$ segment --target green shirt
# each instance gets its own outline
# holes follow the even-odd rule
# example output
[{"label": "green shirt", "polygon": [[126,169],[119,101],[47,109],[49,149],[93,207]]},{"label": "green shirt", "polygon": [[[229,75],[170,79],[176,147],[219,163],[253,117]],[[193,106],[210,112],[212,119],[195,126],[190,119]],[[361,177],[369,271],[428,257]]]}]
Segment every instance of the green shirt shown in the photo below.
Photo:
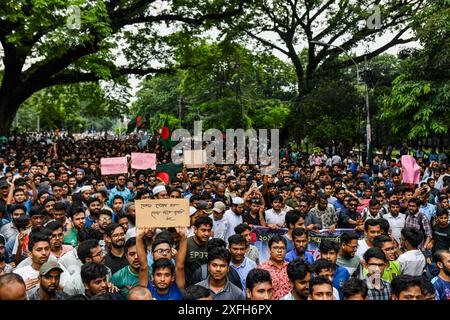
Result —
[{"label": "green shirt", "polygon": [[[391,282],[396,276],[401,275],[401,271],[399,262],[397,261],[390,261],[389,264],[384,271],[383,276],[382,274],[382,279],[386,281]],[[364,268],[363,273],[364,278],[366,277],[367,273],[368,272],[366,268]]]},{"label": "green shirt", "polygon": [[78,246],[77,233],[73,228],[68,235],[64,238],[64,244],[68,244],[74,247]]},{"label": "green shirt", "polygon": [[[130,266],[126,266],[113,274],[111,280],[112,283],[119,288],[121,296],[125,301],[127,298],[128,292],[132,287],[136,287],[139,282],[139,274],[135,273],[131,270]],[[151,278],[151,273],[149,270],[149,282]]]}]

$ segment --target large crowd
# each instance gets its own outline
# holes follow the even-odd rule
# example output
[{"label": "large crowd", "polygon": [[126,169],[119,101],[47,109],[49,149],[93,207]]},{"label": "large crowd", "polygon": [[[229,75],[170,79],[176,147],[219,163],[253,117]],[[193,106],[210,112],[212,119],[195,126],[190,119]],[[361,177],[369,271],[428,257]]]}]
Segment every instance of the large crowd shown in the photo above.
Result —
[{"label": "large crowd", "polygon": [[[102,137],[81,139],[56,133],[39,135],[14,135],[0,144],[0,300],[201,300],[450,300],[450,228],[449,223],[450,169],[446,154],[403,146],[398,157],[386,152],[376,155],[371,163],[361,164],[357,153],[332,146],[320,152],[308,154],[287,147],[281,149],[279,171],[274,174],[263,174],[259,166],[246,164],[226,165],[208,164],[205,168],[188,169],[183,164],[166,183],[154,170],[130,170],[125,174],[101,176],[100,158],[126,156],[134,152],[156,152],[159,164],[170,164],[170,153],[155,139],[149,139],[145,146],[140,146],[140,139],[133,136],[123,139]],[[147,199],[183,199],[189,200],[189,227],[159,228],[136,228],[135,200]],[[416,185],[403,183],[400,155],[413,155],[421,169],[420,183]],[[255,232],[258,228],[289,231],[282,234],[273,233],[268,242],[268,258],[264,259],[255,243]],[[336,241],[324,239],[315,253],[310,250],[311,238],[325,232],[332,234],[343,229]]]}]

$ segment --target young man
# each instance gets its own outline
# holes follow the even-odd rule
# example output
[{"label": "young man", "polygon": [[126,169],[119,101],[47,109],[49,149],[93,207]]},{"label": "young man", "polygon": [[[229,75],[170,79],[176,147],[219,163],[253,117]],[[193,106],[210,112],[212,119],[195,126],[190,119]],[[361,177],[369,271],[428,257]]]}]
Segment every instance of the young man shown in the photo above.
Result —
[{"label": "young man", "polygon": [[285,219],[285,223],[286,227],[290,230],[283,236],[286,238],[287,242],[287,252],[289,252],[294,249],[294,245],[292,235],[293,230],[296,228],[305,228],[305,222],[306,214],[297,210],[291,210],[286,213]]},{"label": "young man", "polygon": [[202,286],[196,285],[194,285],[187,288],[184,295],[183,300],[193,301],[198,300],[212,300],[212,298],[210,290]]},{"label": "young man", "polygon": [[259,249],[255,246],[251,244],[252,238],[251,233],[252,229],[249,225],[245,224],[240,224],[235,227],[234,232],[235,230],[235,234],[239,234],[243,236],[247,241],[247,250],[245,254],[245,256],[252,260],[258,265],[260,262],[260,254]]},{"label": "young man", "polygon": [[301,259],[311,265],[315,262],[312,254],[306,250],[308,242],[308,235],[306,230],[302,228],[295,228],[292,233],[292,238],[294,245],[294,249],[287,253],[285,259],[288,263],[296,259]]},{"label": "young man", "polygon": [[175,276],[175,268],[171,261],[165,258],[163,258],[155,261],[152,265],[152,274],[153,278],[151,282],[149,282],[148,287],[155,301],[156,300],[182,300],[182,293],[174,280]]},{"label": "young man", "polygon": [[364,265],[368,271],[365,280],[368,287],[368,300],[391,300],[391,290],[390,283],[386,281],[381,278],[384,271],[386,267],[388,261],[383,251],[379,248],[369,248],[364,254]]},{"label": "young man", "polygon": [[[107,281],[108,269],[104,264],[95,262],[88,262],[82,266],[80,275],[85,289],[85,296],[90,299],[96,296],[103,295],[109,293],[115,292],[118,290]],[[121,300],[120,295],[116,294],[117,295],[111,295],[111,300]]]},{"label": "young man", "polygon": [[399,256],[397,260],[400,265],[401,273],[404,274],[414,276],[419,276],[423,274],[424,268],[426,264],[426,260],[424,255],[418,248],[423,240],[423,236],[421,232],[413,228],[407,227],[402,230],[401,246],[406,249],[406,252]]},{"label": "young man", "polygon": [[248,274],[246,280],[246,294],[247,300],[272,300],[273,294],[272,280],[269,272],[265,270],[259,269],[252,269]]},{"label": "young man", "polygon": [[434,255],[434,259],[440,271],[438,276],[432,279],[432,283],[436,290],[436,300],[450,300],[450,252],[447,248],[447,250],[441,250],[437,251]]},{"label": "young man", "polygon": [[[335,231],[338,220],[336,215],[335,210],[333,205],[328,203],[327,195],[323,194],[318,196],[318,204],[312,209],[310,211],[308,215],[316,216],[320,222],[318,228],[321,229],[327,229],[331,232]],[[305,220],[305,224],[309,224]]]},{"label": "young man", "polygon": [[340,298],[342,295],[342,287],[345,282],[350,276],[350,275],[346,268],[340,266],[336,264],[339,249],[339,245],[336,242],[328,240],[323,240],[320,245],[321,258],[329,261],[332,263],[334,272],[333,273],[333,278],[332,282],[338,293]]},{"label": "young man", "polygon": [[422,300],[422,292],[421,288],[422,284],[422,280],[421,277],[406,275],[401,275],[395,278],[394,278],[391,284],[392,292],[392,300]]},{"label": "young man", "polygon": [[98,222],[99,214],[102,209],[101,208],[101,203],[99,199],[97,198],[90,198],[87,204],[88,208],[85,212],[86,218],[86,227],[93,227],[98,228]]},{"label": "young man", "polygon": [[304,260],[297,259],[290,262],[287,269],[287,272],[291,286],[291,291],[286,295],[279,300],[307,300],[309,296],[309,286],[311,278],[311,274],[310,267]]},{"label": "young man", "polygon": [[228,240],[228,247],[231,254],[231,259],[230,268],[234,269],[238,273],[241,280],[243,293],[245,297],[246,291],[246,283],[245,283],[248,273],[257,266],[255,262],[245,256],[245,252],[247,251],[247,241],[244,236],[237,234],[231,236]]},{"label": "young man", "polygon": [[215,248],[208,253],[208,269],[209,275],[207,279],[198,283],[197,285],[201,285],[210,290],[213,300],[244,300],[244,296],[241,290],[230,282],[227,277],[231,256],[230,252],[224,248]]},{"label": "young man", "polygon": [[354,278],[349,278],[344,284],[342,289],[343,293],[343,300],[367,300],[368,290],[368,288],[366,282],[360,279]]},{"label": "young man", "polygon": [[60,221],[56,220],[47,224],[45,228],[49,230],[50,234],[50,241],[51,251],[50,255],[55,257],[58,259],[68,252],[74,249],[72,246],[63,244],[64,234],[63,229],[63,225]]},{"label": "young man", "polygon": [[109,199],[106,204],[110,207],[114,206],[113,205],[113,200],[116,195],[118,195],[122,196],[124,200],[124,204],[132,200],[132,192],[127,188],[126,187],[126,179],[125,175],[121,174],[117,176],[116,184],[115,187],[110,190]]},{"label": "young man", "polygon": [[268,271],[272,277],[273,285],[273,299],[277,300],[289,293],[291,289],[291,287],[287,273],[287,267],[288,263],[285,261],[286,251],[286,239],[279,235],[275,235],[269,240],[268,244],[270,252],[270,257],[268,261],[259,265],[257,268],[263,269]]},{"label": "young man", "polygon": [[244,209],[244,202],[242,198],[238,197],[234,197],[233,199],[232,197],[232,204],[231,209],[227,210],[224,215],[225,218],[228,222],[228,227],[227,231],[225,235],[225,240],[227,240],[230,236],[234,234],[234,229],[235,227],[243,222],[242,214]]},{"label": "young man", "polygon": [[344,232],[340,238],[340,246],[336,263],[339,266],[344,268],[348,271],[351,276],[355,270],[359,267],[360,263],[360,258],[356,254],[358,246],[358,242],[359,238],[356,233]]},{"label": "young man", "polygon": [[6,239],[7,242],[11,239],[16,237],[18,235],[19,231],[16,224],[18,218],[21,217],[25,217],[26,215],[27,210],[25,206],[21,204],[17,204],[12,206],[11,211],[11,215],[12,221],[4,225],[0,228],[0,233],[4,235]]},{"label": "young man", "polygon": [[309,285],[310,289],[310,300],[333,300],[333,289],[332,284],[328,277],[324,277],[318,276],[320,277],[315,277],[311,280]]},{"label": "young man", "polygon": [[401,207],[400,204],[399,200],[394,200],[389,202],[389,212],[385,215],[382,217],[385,219],[389,222],[390,228],[392,231],[392,235],[397,242],[398,243],[400,243],[401,234],[401,230],[405,227],[406,215],[400,212]]},{"label": "young man", "polygon": [[364,224],[365,238],[358,241],[358,248],[356,252],[356,254],[359,258],[363,258],[364,254],[368,249],[373,247],[373,239],[380,235],[381,235],[381,225],[380,220],[376,219],[368,219]]},{"label": "young man", "polygon": [[430,222],[424,214],[419,211],[419,208],[421,204],[421,200],[416,198],[411,198],[408,203],[408,211],[406,212],[405,227],[414,229],[420,232],[422,236],[425,241],[423,245],[424,248],[431,249],[432,239],[432,230]]},{"label": "young man", "polygon": [[[387,280],[385,281],[391,282],[393,279],[401,274],[401,268],[399,263],[396,259],[396,246],[394,242],[391,237],[384,235],[380,235],[374,239],[374,246],[381,249],[385,254],[388,261],[388,264],[385,269],[382,275],[382,279]],[[367,268],[363,272],[367,273]]]},{"label": "young man", "polygon": [[[27,291],[27,295],[30,296],[36,292],[39,288],[40,282],[38,278],[40,269],[42,265],[48,261],[50,254],[51,249],[49,237],[45,234],[38,232],[31,232],[28,244],[28,248],[32,262],[32,264],[27,266],[15,269],[13,273],[19,274],[25,280]],[[63,276],[61,279],[61,284],[63,287],[67,279]]]},{"label": "young man", "polygon": [[347,208],[342,209],[340,214],[339,225],[340,228],[354,228],[355,230],[362,231],[364,226],[364,224],[361,216],[357,209],[359,201],[356,197],[351,197],[348,201]]},{"label": "young man", "polygon": [[272,229],[275,229],[280,227],[284,227],[285,223],[285,216],[287,211],[291,210],[293,209],[287,206],[288,210],[286,208],[283,208],[284,204],[284,201],[282,196],[277,195],[273,198],[271,202],[272,208],[269,209],[265,211],[265,221],[268,227]]},{"label": "young man", "polygon": [[[331,282],[333,284],[334,278],[335,266],[337,266],[330,261],[322,258],[317,260],[316,261],[313,266],[314,273],[314,277],[327,277]],[[340,298],[338,290],[333,286],[333,300],[340,300]]]},{"label": "young man", "polygon": [[193,285],[191,278],[195,270],[208,261],[207,248],[208,241],[210,237],[213,224],[212,218],[206,217],[199,217],[194,224],[194,235],[188,238],[187,243],[187,253],[185,266],[186,282],[187,286]]},{"label": "young man", "polygon": [[65,236],[64,241],[65,242],[62,243],[71,245],[72,247],[76,247],[78,244],[77,235],[79,231],[80,230],[85,226],[86,222],[85,212],[82,206],[74,206],[70,208],[69,215],[71,222],[71,229],[69,233]]},{"label": "young man", "polygon": [[69,296],[65,293],[59,289],[61,275],[64,271],[57,262],[53,261],[53,262],[48,261],[41,266],[38,279],[40,284],[39,289],[35,293],[30,296],[29,300],[66,300]]},{"label": "young man", "polygon": [[439,207],[436,213],[436,217],[437,223],[433,227],[433,237],[434,241],[433,246],[433,253],[441,250],[450,249],[450,235],[449,214],[447,210]]},{"label": "young man", "polygon": [[224,217],[224,212],[225,214],[226,207],[224,203],[220,201],[218,201],[214,203],[214,204],[211,217],[213,221],[213,228],[212,230],[214,239],[215,238],[219,238],[226,241],[225,236],[229,226],[228,220]]},{"label": "young man", "polygon": [[111,269],[112,274],[113,274],[129,264],[125,256],[125,252],[124,248],[125,242],[125,233],[123,228],[120,224],[113,223],[108,226],[105,231],[105,241],[111,245],[111,249],[109,253],[105,255],[105,260],[104,264]]}]

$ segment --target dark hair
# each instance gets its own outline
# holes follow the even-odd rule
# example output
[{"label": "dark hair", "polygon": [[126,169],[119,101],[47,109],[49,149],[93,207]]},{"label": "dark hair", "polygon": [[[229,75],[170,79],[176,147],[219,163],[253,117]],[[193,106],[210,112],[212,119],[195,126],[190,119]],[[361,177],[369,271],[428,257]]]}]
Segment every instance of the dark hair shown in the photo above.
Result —
[{"label": "dark hair", "polygon": [[119,213],[117,213],[114,218],[114,222],[117,223],[119,223],[119,220],[125,218],[127,218],[128,221],[129,219],[128,215],[125,214],[127,213],[121,212]]},{"label": "dark hair", "polygon": [[383,234],[388,234],[390,228],[390,224],[389,223],[386,219],[382,218],[378,218],[380,219],[376,219],[379,221],[380,227],[381,230]]},{"label": "dark hair", "polygon": [[287,242],[285,238],[283,236],[276,234],[274,236],[269,239],[268,243],[268,247],[271,248],[274,243],[283,242],[286,248],[287,244]]},{"label": "dark hair", "polygon": [[436,251],[433,255],[433,260],[437,263],[439,262],[444,263],[444,254],[450,254],[450,251],[445,249],[443,249]]},{"label": "dark hair", "polygon": [[388,261],[386,256],[384,252],[379,248],[377,247],[372,247],[374,248],[370,248],[365,252],[363,257],[366,263],[368,263],[371,258],[375,258],[383,260],[385,262],[387,262]]},{"label": "dark hair", "polygon": [[86,284],[93,280],[100,278],[106,277],[108,273],[107,267],[103,264],[101,264],[94,262],[88,262],[90,263],[85,263],[81,268],[81,276],[82,282]]},{"label": "dark hair", "polygon": [[379,225],[381,230],[381,225],[379,219],[369,219],[365,221],[364,226],[364,230],[367,231],[368,231],[369,226],[375,226]]},{"label": "dark hair", "polygon": [[99,230],[92,228],[83,227],[78,231],[77,236],[78,243],[81,243],[87,240],[92,239],[99,241],[99,240],[103,240],[103,237]]},{"label": "dark hair", "polygon": [[83,207],[81,206],[75,205],[77,206],[72,205],[69,211],[69,214],[68,214],[70,218],[73,218],[73,216],[78,214],[82,212],[85,214],[85,211]]},{"label": "dark hair", "polygon": [[448,216],[449,215],[448,211],[444,208],[440,207],[437,207],[436,210],[436,216],[438,217],[446,215]]},{"label": "dark hair", "polygon": [[313,266],[313,268],[315,275],[317,275],[323,270],[335,270],[335,265],[330,261],[326,259],[322,258],[316,260]]},{"label": "dark hair", "polygon": [[78,245],[77,249],[77,253],[78,257],[83,264],[86,263],[86,258],[88,258],[91,254],[91,249],[93,249],[99,246],[99,244],[98,240],[94,239],[89,239],[87,240],[82,242]]},{"label": "dark hair", "polygon": [[172,247],[173,243],[171,238],[163,237],[158,237],[157,239],[156,237],[152,244],[152,251],[154,251],[157,246],[161,244],[165,243],[169,244],[170,247]]},{"label": "dark hair", "polygon": [[359,240],[359,238],[357,234],[353,232],[345,232],[341,234],[340,241],[340,245],[347,244],[348,244],[352,241],[357,240]]},{"label": "dark hair", "polygon": [[231,255],[229,251],[225,248],[221,247],[217,247],[208,252],[208,264],[212,261],[216,259],[226,260],[225,261],[227,262],[228,266],[231,260]]},{"label": "dark hair", "polygon": [[210,296],[211,294],[210,290],[202,286],[198,285],[193,285],[186,288],[183,298],[185,300],[198,300],[202,298],[206,298]]},{"label": "dark hair", "polygon": [[330,285],[332,288],[332,284],[328,277],[320,276],[318,276],[311,279],[310,284],[310,293],[313,293],[314,289],[314,286],[326,284]]},{"label": "dark hair", "polygon": [[196,228],[200,228],[201,225],[209,225],[212,229],[213,223],[213,222],[211,218],[207,216],[202,216],[198,218],[197,218],[195,222],[194,223],[194,227]]},{"label": "dark hair", "polygon": [[327,253],[334,250],[337,254],[339,250],[339,244],[336,242],[329,240],[322,240],[319,247],[321,253]]},{"label": "dark hair", "polygon": [[166,258],[160,258],[162,259],[155,260],[152,265],[152,274],[154,275],[157,269],[168,268],[170,269],[171,273],[171,275],[173,275],[175,271],[175,267],[174,266],[170,260]]},{"label": "dark hair", "polygon": [[115,229],[120,227],[123,231],[123,227],[119,224],[115,223],[112,223],[106,227],[105,230],[104,234],[109,237],[111,237],[111,236]]},{"label": "dark hair", "polygon": [[423,296],[435,294],[435,288],[431,281],[425,277],[421,277],[421,289]]},{"label": "dark hair", "polygon": [[380,204],[376,199],[372,198],[369,202],[369,207],[376,206],[374,205],[378,205]]},{"label": "dark hair", "polygon": [[26,214],[27,210],[27,209],[25,205],[21,204],[15,204],[11,206],[11,213],[15,211],[21,209],[19,210],[23,210]]},{"label": "dark hair", "polygon": [[56,210],[64,210],[66,213],[67,209],[67,205],[63,202],[56,202],[54,205],[53,209]]},{"label": "dark hair", "polygon": [[100,210],[98,214],[98,218],[100,215],[109,215],[107,216],[112,217],[112,212],[108,210],[104,209],[102,210]]},{"label": "dark hair", "polygon": [[343,284],[342,291],[344,300],[345,299],[347,299],[358,294],[359,294],[365,299],[367,296],[368,292],[368,288],[366,282],[360,279],[356,278],[350,278]]},{"label": "dark hair", "polygon": [[233,234],[235,235],[231,235],[228,239],[228,243],[230,247],[234,244],[237,245],[242,244],[247,245],[247,242],[245,237],[240,234]]},{"label": "dark hair", "polygon": [[235,233],[237,234],[241,234],[247,230],[250,230],[251,232],[252,229],[249,225],[245,224],[241,223],[243,224],[238,224],[234,229]]},{"label": "dark hair", "polygon": [[400,201],[397,200],[393,200],[389,202],[389,206],[395,205],[400,206]]},{"label": "dark hair", "polygon": [[392,294],[398,297],[400,296],[401,292],[407,290],[412,287],[417,286],[421,288],[422,286],[422,278],[419,276],[403,275],[399,275],[392,280],[391,284]]},{"label": "dark hair", "polygon": [[288,264],[287,269],[287,274],[290,280],[293,282],[296,280],[300,280],[304,279],[311,270],[310,266],[303,260],[299,259],[295,259]]},{"label": "dark hair", "polygon": [[382,248],[384,243],[386,242],[390,242],[392,241],[391,237],[390,237],[386,235],[381,235],[374,238],[373,243],[374,246],[381,249]]},{"label": "dark hair", "polygon": [[283,197],[280,195],[276,195],[271,199],[270,203],[274,203],[272,202],[277,201],[283,202]]},{"label": "dark hair", "polygon": [[47,234],[46,234],[42,232],[31,232],[29,236],[28,248],[29,252],[31,252],[35,244],[39,242],[48,242],[50,245],[50,240]]},{"label": "dark hair", "polygon": [[223,239],[217,238],[213,238],[208,241],[206,250],[209,252],[215,248],[222,247],[222,248],[226,248],[226,243]]},{"label": "dark hair", "polygon": [[290,224],[295,225],[295,223],[299,220],[301,216],[301,212],[297,210],[291,210],[287,212],[285,216],[285,223],[287,228],[290,228]]},{"label": "dark hair", "polygon": [[0,289],[4,286],[5,286],[11,283],[18,283],[23,286],[26,287],[25,281],[24,280],[19,274],[13,273],[8,273],[1,276],[0,277]]},{"label": "dark hair", "polygon": [[300,237],[304,235],[308,238],[308,234],[306,229],[302,228],[294,228],[292,232],[292,239],[294,242],[295,238],[296,237]]},{"label": "dark hair", "polygon": [[124,204],[125,200],[124,202],[124,197],[118,194],[117,194],[113,197],[112,202],[113,204],[115,200],[118,199],[120,199]]},{"label": "dark hair", "polygon": [[90,197],[89,199],[88,197],[87,204],[88,208],[92,203],[97,202],[99,202],[101,204],[100,198],[99,200],[97,197]]},{"label": "dark hair", "polygon": [[125,254],[127,254],[130,247],[132,247],[136,245],[136,237],[132,237],[130,238],[126,241],[124,246]]},{"label": "dark hair", "polygon": [[39,215],[45,215],[44,210],[45,209],[41,206],[34,206],[30,208],[28,216],[31,218],[32,216]]},{"label": "dark hair", "polygon": [[408,203],[415,203],[419,208],[421,204],[421,200],[417,198],[411,198]]},{"label": "dark hair", "polygon": [[255,268],[256,269],[249,270],[251,271],[247,274],[246,281],[246,288],[248,288],[251,292],[255,286],[259,283],[261,283],[268,282],[272,284],[272,279],[270,274],[267,270]]},{"label": "dark hair", "polygon": [[422,242],[424,238],[422,232],[416,229],[409,227],[405,227],[405,228],[401,230],[401,234],[404,239],[410,243],[413,247],[417,248]]},{"label": "dark hair", "polygon": [[63,224],[59,221],[55,220],[57,221],[52,221],[46,224],[45,226],[48,230],[49,228],[50,233],[60,228],[64,230]]}]

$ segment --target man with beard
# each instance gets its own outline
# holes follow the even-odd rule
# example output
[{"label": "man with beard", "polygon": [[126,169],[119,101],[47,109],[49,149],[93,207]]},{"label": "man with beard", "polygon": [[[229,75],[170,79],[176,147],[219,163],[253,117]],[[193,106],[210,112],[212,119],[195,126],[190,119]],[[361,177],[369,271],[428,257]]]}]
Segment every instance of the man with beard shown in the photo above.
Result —
[{"label": "man with beard", "polygon": [[308,236],[307,231],[303,228],[294,228],[292,234],[292,238],[294,245],[294,249],[286,254],[285,261],[290,262],[296,259],[300,259],[305,261],[310,265],[314,263],[314,259],[312,254],[306,250],[308,242]]},{"label": "man with beard", "polygon": [[358,240],[359,238],[357,234],[348,232],[344,232],[340,238],[340,246],[336,263],[339,266],[344,268],[348,271],[350,275],[359,267],[360,263],[360,257],[356,256],[356,252],[358,247]]},{"label": "man with beard", "polygon": [[[334,232],[338,219],[333,205],[329,204],[327,196],[324,194],[318,195],[318,204],[312,209],[310,211],[308,215],[312,216],[316,216],[319,220],[319,229],[327,229],[331,232]],[[308,226],[309,224],[306,220],[304,225]]]},{"label": "man with beard", "polygon": [[[97,222],[98,228],[96,228],[104,237],[105,233],[105,232],[108,226],[112,224],[112,214],[110,211],[106,210],[100,210],[99,215],[98,221]],[[95,228],[95,224],[93,227]]]},{"label": "man with beard", "polygon": [[356,211],[359,201],[355,198],[353,197],[348,200],[348,207],[341,210],[340,218],[338,223],[340,228],[353,228],[358,231],[363,231],[364,229],[364,223],[363,223],[361,215]]},{"label": "man with beard", "polygon": [[187,243],[187,253],[185,266],[186,282],[187,286],[194,284],[191,280],[192,274],[193,276],[195,270],[208,261],[207,247],[208,241],[210,237],[213,224],[212,218],[207,217],[199,217],[194,224],[194,235],[188,238]]},{"label": "man with beard", "polygon": [[99,199],[95,198],[91,198],[88,202],[88,210],[86,210],[86,227],[92,227],[94,224],[94,228],[97,223],[95,222],[97,221],[99,217],[99,213],[101,209],[101,203]]},{"label": "man with beard", "polygon": [[228,272],[231,259],[231,254],[227,249],[220,247],[221,248],[216,248],[210,251],[208,257],[208,271],[209,275],[207,279],[196,284],[210,289],[213,300],[244,300],[244,296],[241,289],[237,287],[228,280]]},{"label": "man with beard", "polygon": [[60,221],[53,221],[48,223],[45,228],[49,230],[50,236],[50,241],[51,251],[50,255],[55,257],[59,259],[61,257],[65,254],[73,249],[73,247],[69,245],[64,245],[63,242],[64,239],[63,226]]},{"label": "man with beard", "polygon": [[234,197],[233,199],[232,197],[232,205],[231,209],[227,210],[224,215],[225,218],[228,222],[228,228],[224,238],[226,240],[232,235],[234,234],[234,228],[238,225],[242,223],[243,223],[243,217],[242,217],[244,206],[244,202],[242,198],[238,197]]},{"label": "man with beard", "polygon": [[43,264],[40,269],[38,278],[40,283],[40,287],[34,294],[30,296],[29,300],[66,300],[69,296],[64,292],[59,290],[60,277],[64,271],[56,261],[50,262],[50,261]]},{"label": "man with beard", "polygon": [[[32,262],[31,264],[14,270],[14,273],[19,274],[24,280],[26,284],[27,291],[27,295],[30,296],[34,293],[39,289],[40,282],[38,278],[41,266],[48,261],[50,254],[51,250],[49,237],[45,234],[38,232],[31,232],[28,245],[28,249],[30,253]],[[62,278],[61,285],[64,286],[66,278]]]},{"label": "man with beard", "polygon": [[[123,298],[125,299],[131,289],[139,285],[139,275],[140,265],[138,256],[137,252],[136,239],[135,237],[128,239],[125,243],[125,256],[129,264],[113,274],[111,281],[114,285],[118,287]],[[150,279],[150,273],[149,276]]]},{"label": "man with beard", "polygon": [[434,259],[437,265],[440,270],[439,274],[431,281],[436,290],[436,300],[450,300],[450,250],[438,250],[434,255]]},{"label": "man with beard", "polygon": [[6,263],[7,256],[6,251],[5,245],[6,241],[5,237],[1,234],[0,235],[0,275],[1,275],[12,272],[14,268],[10,265]]},{"label": "man with beard", "polygon": [[125,233],[123,228],[120,224],[113,223],[108,226],[105,230],[105,241],[111,244],[111,249],[109,253],[105,256],[105,260],[104,264],[110,268],[112,273],[113,274],[128,265],[128,261],[125,255],[124,244],[125,246]]},{"label": "man with beard", "polygon": [[289,293],[279,300],[308,300],[309,294],[309,285],[311,278],[311,273],[309,265],[305,261],[297,259],[290,262],[287,268],[287,272],[292,289]]},{"label": "man with beard", "polygon": [[11,210],[12,212],[11,216],[12,218],[11,222],[4,225],[0,228],[0,233],[4,235],[6,239],[6,241],[8,241],[12,238],[17,236],[19,232],[16,222],[19,217],[25,217],[26,215],[26,207],[23,205],[18,205],[13,205]]},{"label": "man with beard", "polygon": [[78,245],[78,241],[77,236],[78,232],[85,226],[86,222],[85,214],[84,210],[82,206],[75,206],[70,209],[69,215],[71,222],[71,226],[72,226],[69,233],[68,233],[64,239],[64,244],[69,244],[75,247]]}]

